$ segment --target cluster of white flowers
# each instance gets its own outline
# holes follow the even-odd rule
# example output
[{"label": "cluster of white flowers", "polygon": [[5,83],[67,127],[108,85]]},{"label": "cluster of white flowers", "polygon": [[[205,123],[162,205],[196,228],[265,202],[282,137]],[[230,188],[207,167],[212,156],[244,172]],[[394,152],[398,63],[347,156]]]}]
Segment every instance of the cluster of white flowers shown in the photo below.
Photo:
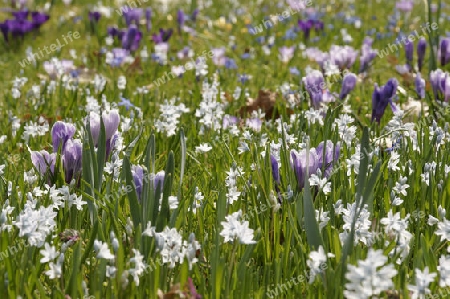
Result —
[{"label": "cluster of white flowers", "polygon": [[33,188],[33,195],[37,197],[41,197],[48,194],[53,203],[52,207],[58,211],[60,207],[64,208],[67,202],[69,210],[73,205],[80,211],[83,209],[83,205],[87,205],[87,202],[82,200],[82,196],[74,193],[70,194],[70,190],[68,185],[58,188],[54,185],[50,187],[49,185],[45,184],[45,191],[37,187]]},{"label": "cluster of white flowers", "polygon": [[225,183],[228,188],[228,190],[226,195],[228,204],[232,204],[234,201],[238,200],[241,193],[238,189],[237,186],[237,178],[242,176],[244,173],[241,167],[231,167],[229,171],[227,173],[226,171],[227,177]]},{"label": "cluster of white flowers", "polygon": [[380,295],[381,292],[389,290],[393,288],[392,278],[397,275],[397,271],[392,264],[386,264],[388,258],[383,255],[383,251],[370,248],[366,260],[359,260],[357,266],[352,265],[348,265],[348,272],[344,275],[349,282],[345,284],[344,294],[347,299],[357,299],[374,298],[374,296]]},{"label": "cluster of white flowers", "polygon": [[257,242],[253,238],[253,229],[249,228],[249,221],[241,221],[242,215],[242,211],[240,210],[235,212],[230,215],[225,217],[226,221],[221,222],[223,229],[220,234],[224,239],[225,242],[234,242],[237,240],[241,244],[254,244]]},{"label": "cluster of white flowers", "polygon": [[315,216],[316,220],[319,224],[319,230],[322,230],[328,223],[330,219],[330,217],[328,217],[329,212],[325,212],[323,211],[323,207],[321,207],[318,211],[316,208],[315,212]]},{"label": "cluster of white flowers", "polygon": [[327,256],[330,257],[334,257],[334,254],[331,253],[325,254],[324,250],[322,245],[320,245],[318,249],[318,251],[311,251],[309,255],[309,257],[307,261],[307,265],[310,269],[309,278],[309,282],[310,284],[314,282],[316,276],[319,274],[323,273],[327,266],[326,261],[327,263]]},{"label": "cluster of white flowers", "polygon": [[47,135],[46,134],[49,130],[49,125],[46,119],[42,117],[40,117],[38,121],[39,122],[33,122],[31,121],[26,124],[25,124],[23,133],[22,138],[25,142],[26,143],[28,143],[30,137],[43,136]]},{"label": "cluster of white flowers", "polygon": [[206,129],[211,129],[215,131],[220,130],[222,126],[224,114],[224,109],[226,104],[217,100],[219,93],[219,83],[217,79],[214,79],[211,85],[208,84],[207,80],[204,81],[203,86],[202,96],[202,100],[198,109],[196,110],[195,115],[199,119],[199,123],[202,125],[200,129],[199,134],[203,134]]},{"label": "cluster of white flowers", "polygon": [[13,82],[12,91],[11,89],[11,94],[14,99],[16,99],[20,98],[21,94],[20,89],[24,86],[27,81],[28,83],[28,78],[24,77],[19,77],[21,78],[16,77]]},{"label": "cluster of white flowers", "polygon": [[57,213],[53,211],[53,206],[45,207],[41,206],[37,209],[37,201],[32,198],[31,194],[28,194],[29,199],[27,201],[22,211],[13,223],[19,230],[19,237],[26,237],[29,245],[31,246],[42,247],[47,236],[52,233],[56,226],[55,220]]},{"label": "cluster of white flowers", "polygon": [[[438,269],[440,278],[439,282],[439,286],[444,287],[450,287],[450,256],[448,256],[442,255],[439,260],[439,264],[437,268]],[[446,251],[450,252],[450,247],[448,247]]]},{"label": "cluster of white flowers", "polygon": [[177,263],[182,263],[185,257],[188,261],[189,269],[192,269],[192,265],[198,261],[197,257],[197,251],[201,249],[200,243],[195,239],[195,235],[192,233],[189,237],[188,241],[182,239],[182,237],[175,228],[165,227],[162,232],[156,232],[155,227],[151,226],[151,222],[148,222],[147,226],[142,235],[145,236],[154,237],[157,245],[157,250],[161,255],[163,263],[169,263],[170,268],[174,268]]},{"label": "cluster of white flowers", "polygon": [[331,182],[328,182],[328,180],[326,177],[322,177],[322,173],[320,169],[318,169],[316,174],[312,174],[309,179],[310,186],[318,186],[319,190],[320,190],[326,195],[330,194],[331,190]]},{"label": "cluster of white flowers", "polygon": [[204,197],[202,193],[198,188],[196,185],[195,190],[194,197],[194,201],[192,205],[192,212],[195,213],[196,213],[196,210],[202,207],[203,203],[203,201]]},{"label": "cluster of white flowers", "polygon": [[415,281],[416,285],[408,285],[408,290],[412,291],[411,298],[414,299],[425,298],[427,294],[431,294],[431,290],[429,288],[429,284],[432,283],[437,275],[437,273],[430,273],[429,270],[428,266],[422,271],[419,269],[415,268],[415,277],[416,275]]},{"label": "cluster of white flowers", "polygon": [[176,102],[180,99],[173,98],[169,101],[165,100],[164,103],[160,105],[160,109],[161,113],[158,120],[156,120],[155,125],[157,132],[162,132],[167,134],[167,136],[174,136],[178,127],[179,119],[183,113],[186,113],[190,111],[183,103],[176,105]]},{"label": "cluster of white flowers", "polygon": [[0,233],[5,230],[9,232],[12,228],[12,225],[8,224],[9,216],[13,211],[15,207],[11,207],[8,200],[6,200],[3,205],[0,216]]},{"label": "cluster of white flowers", "polygon": [[435,172],[437,165],[437,163],[433,161],[430,163],[425,163],[423,170],[423,172],[421,175],[421,181],[427,185],[428,186],[429,186],[430,180],[430,176],[432,176],[436,173]]},{"label": "cluster of white flowers", "polygon": [[341,243],[344,244],[349,236],[351,229],[353,220],[355,222],[355,231],[354,240],[355,244],[361,242],[366,245],[372,243],[373,233],[369,231],[371,226],[370,213],[367,209],[367,205],[358,209],[355,203],[351,204],[347,203],[347,208],[343,208],[341,203],[338,207],[335,207],[336,215],[343,214],[344,225],[343,226],[344,232],[340,233],[339,236]]},{"label": "cluster of white flowers", "polygon": [[354,122],[354,118],[353,118],[346,114],[341,114],[339,117],[334,120],[333,129],[339,128],[338,129],[338,133],[341,140],[345,142],[345,144],[349,147],[351,147],[352,143],[356,136],[356,133],[357,127],[353,125],[349,125]]},{"label": "cluster of white flowers", "polygon": [[[381,224],[385,226],[385,233],[395,239],[396,245],[389,254],[391,256],[398,254],[401,256],[395,261],[399,264],[408,256],[410,249],[409,245],[413,235],[407,231],[408,225],[409,214],[402,220],[399,212],[393,214],[392,209],[388,213],[387,217],[382,218],[380,221]],[[388,240],[386,240],[386,244],[390,244]]]},{"label": "cluster of white flowers", "polygon": [[415,130],[416,124],[412,123],[403,123],[403,118],[405,114],[402,110],[398,109],[394,114],[393,118],[391,119],[383,130],[389,135],[391,135],[393,140],[397,141],[398,140],[402,140],[403,136],[409,137],[414,151],[420,152],[420,149],[418,145],[417,135],[417,131]]},{"label": "cluster of white flowers", "polygon": [[[51,268],[44,273],[51,279],[56,279],[61,277],[62,273],[62,268],[64,261],[64,256],[65,258],[64,252],[60,252],[56,250],[55,246],[50,246],[50,244],[46,242],[45,243],[44,249],[41,249],[40,252],[43,257],[39,260],[41,264],[45,263],[49,263],[49,268]],[[56,263],[54,263],[55,258],[56,259],[57,259]]]},{"label": "cluster of white flowers", "polygon": [[433,122],[431,126],[429,126],[429,140],[432,141],[435,137],[436,139],[435,144],[438,151],[440,147],[440,146],[445,144],[449,139],[449,133],[445,132],[445,130],[438,126],[435,120],[433,118]]}]

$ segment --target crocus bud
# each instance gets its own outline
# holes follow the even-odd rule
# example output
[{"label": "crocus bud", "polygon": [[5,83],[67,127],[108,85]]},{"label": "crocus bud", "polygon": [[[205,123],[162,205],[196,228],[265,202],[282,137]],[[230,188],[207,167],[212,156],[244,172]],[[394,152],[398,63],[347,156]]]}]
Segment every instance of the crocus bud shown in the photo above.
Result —
[{"label": "crocus bud", "polygon": [[425,98],[425,80],[421,78],[421,74],[419,73],[417,73],[415,80],[415,86],[417,94],[420,100]]},{"label": "crocus bud", "polygon": [[148,33],[151,29],[152,25],[151,20],[152,12],[151,8],[147,8],[145,12],[146,21],[146,25],[147,31]]},{"label": "crocus bud", "polygon": [[418,67],[419,73],[422,69],[423,63],[426,51],[427,43],[425,38],[423,37],[422,36],[418,42],[417,49],[418,63]]},{"label": "crocus bud", "polygon": [[199,11],[198,7],[197,9],[194,10],[191,16],[191,21],[195,22],[197,18]]},{"label": "crocus bud", "polygon": [[162,193],[163,188],[165,175],[165,171],[164,170],[157,172],[154,178],[154,188],[156,191],[159,187]]},{"label": "crocus bud", "polygon": [[438,101],[441,90],[441,86],[443,86],[445,82],[446,74],[440,69],[438,69],[434,71],[431,71],[430,76],[430,83],[432,87],[433,92],[435,99],[436,101],[437,99]]},{"label": "crocus bud", "polygon": [[185,21],[185,17],[184,13],[180,8],[177,13],[177,16],[178,30],[181,35],[181,31],[184,25]]},{"label": "crocus bud", "polygon": [[50,172],[53,173],[56,160],[56,153],[49,154],[47,151],[43,150],[39,151],[30,151],[31,155],[31,159],[34,167],[38,170],[41,175],[45,175],[49,167],[50,167]]},{"label": "crocus bud", "polygon": [[142,33],[138,29],[136,25],[132,24],[124,34],[122,38],[122,48],[127,50],[134,51],[139,47],[139,43],[142,37]]},{"label": "crocus bud", "polygon": [[105,129],[106,140],[110,140],[116,132],[118,128],[120,121],[120,116],[117,110],[111,110],[109,111],[104,111],[102,114],[102,118],[104,123]]},{"label": "crocus bud", "polygon": [[72,179],[76,178],[81,171],[82,163],[81,165],[82,159],[82,145],[80,140],[75,140],[69,139],[66,144],[66,145],[62,154],[63,158],[63,164],[65,175],[65,181],[69,184],[72,180]]},{"label": "crocus bud", "polygon": [[392,98],[395,96],[398,84],[398,82],[394,77],[388,80],[385,86],[379,87],[376,84],[372,97],[372,121],[376,120],[379,124],[381,119],[384,114],[386,108],[389,103],[394,111],[395,107],[392,102]]},{"label": "crocus bud", "polygon": [[440,60],[441,66],[445,66],[446,64],[450,62],[450,39],[448,38],[444,38],[441,40],[440,47]]},{"label": "crocus bud", "polygon": [[349,73],[345,74],[343,79],[341,91],[339,97],[342,100],[346,98],[346,97],[355,87],[357,79],[356,75],[352,73]]},{"label": "crocus bud", "polygon": [[74,125],[70,123],[66,123],[61,121],[57,121],[53,126],[51,131],[53,148],[53,152],[57,152],[60,145],[63,151],[65,145],[67,141],[68,140],[74,136],[75,130],[76,130]]},{"label": "crocus bud", "polygon": [[323,98],[323,93],[322,89],[324,89],[325,85],[323,74],[319,71],[315,70],[310,73],[303,78],[303,83],[305,84],[305,88],[310,96],[311,101],[312,105],[316,108],[320,107],[320,103],[322,102]]},{"label": "crocus bud", "polygon": [[[116,132],[118,128],[120,120],[120,116],[117,110],[111,110],[109,111],[104,111],[102,114],[102,118],[105,128],[105,133],[106,141],[110,141]],[[90,125],[90,129],[93,140],[95,146],[97,146],[100,132],[100,128],[101,124],[100,121],[100,117],[96,112],[91,112],[89,117]]]},{"label": "crocus bud", "polygon": [[447,104],[449,102],[450,98],[450,78],[448,74],[447,75],[445,79],[444,88],[443,94],[444,92],[444,100]]},{"label": "crocus bud", "polygon": [[413,42],[409,41],[405,44],[405,50],[406,62],[409,67],[410,70],[412,70],[413,59],[414,47],[414,46]]},{"label": "crocus bud", "polygon": [[143,169],[141,166],[137,165],[133,165],[131,170],[133,178],[136,188],[136,192],[138,196],[138,199],[141,200],[141,196],[143,187],[143,182],[144,174]]},{"label": "crocus bud", "polygon": [[92,23],[93,21],[98,22],[100,20],[101,16],[100,12],[96,11],[92,11],[94,12],[89,12],[89,19]]},{"label": "crocus bud", "polygon": [[280,180],[279,167],[278,163],[276,159],[273,155],[270,155],[271,165],[273,178],[276,183],[279,184],[280,184]]},{"label": "crocus bud", "polygon": [[[325,145],[323,141],[317,146],[316,151],[318,158],[319,163],[318,164],[318,169],[322,170],[322,167],[324,167],[325,175],[327,178],[330,176],[334,162],[338,160],[340,152],[340,144],[338,143],[335,145],[332,141],[328,140],[327,141]],[[325,153],[324,150],[324,146],[325,148]]]},{"label": "crocus bud", "polygon": [[319,166],[319,158],[314,148],[311,148],[309,151],[305,150],[301,150],[300,152],[294,151],[296,150],[291,150],[291,165],[293,169],[296,176],[299,188],[303,189],[304,185],[304,181],[306,177],[316,173]]}]

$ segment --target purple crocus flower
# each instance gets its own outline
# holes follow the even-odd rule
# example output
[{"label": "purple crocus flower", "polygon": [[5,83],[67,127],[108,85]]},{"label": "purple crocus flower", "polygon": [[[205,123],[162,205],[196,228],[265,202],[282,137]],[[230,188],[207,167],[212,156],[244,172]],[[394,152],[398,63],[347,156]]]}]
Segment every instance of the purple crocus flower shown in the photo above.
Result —
[{"label": "purple crocus flower", "polygon": [[[117,110],[111,110],[109,111],[104,111],[102,114],[102,118],[105,128],[105,138],[108,143],[116,132],[118,128],[120,121],[120,116]],[[97,146],[100,132],[101,125],[100,120],[100,116],[94,112],[91,112],[89,117],[91,134],[93,139],[94,145]]]},{"label": "purple crocus flower", "polygon": [[15,37],[22,37],[33,29],[33,25],[30,21],[26,20],[6,20],[5,23],[6,23],[8,28],[8,32],[11,32],[12,36]]},{"label": "purple crocus flower", "polygon": [[366,37],[363,44],[361,49],[360,64],[359,73],[361,73],[365,71],[376,56],[377,55],[377,51],[373,49],[372,48],[372,39]]},{"label": "purple crocus flower", "polygon": [[[132,165],[132,169],[131,170],[133,178],[134,183],[136,188],[136,191],[139,201],[141,201],[144,182],[149,178],[145,176],[145,174],[142,166],[137,165]],[[152,175],[149,177],[153,178],[154,188],[155,192],[159,189],[160,192],[162,192],[164,183],[165,172],[163,171],[159,171],[161,172],[156,173],[156,175]]]},{"label": "purple crocus flower", "polygon": [[197,17],[199,12],[199,9],[198,8],[194,10],[190,18],[190,19],[192,22],[196,22]]},{"label": "purple crocus flower", "polygon": [[89,12],[89,19],[92,23],[93,21],[97,22],[99,21],[101,17],[101,13],[97,11],[92,11],[94,12]]},{"label": "purple crocus flower", "polygon": [[323,100],[323,90],[325,86],[323,75],[320,71],[316,70],[314,70],[303,78],[303,82],[305,86],[305,88],[308,93],[310,97],[311,103],[311,105],[317,109],[319,108],[321,103]]},{"label": "purple crocus flower", "polygon": [[405,44],[405,51],[406,63],[408,66],[410,71],[414,70],[413,69],[413,60],[414,46],[413,42],[409,41]]},{"label": "purple crocus flower", "polygon": [[35,11],[31,12],[33,28],[36,29],[40,28],[40,26],[49,20],[50,16],[47,14]]},{"label": "purple crocus flower", "polygon": [[358,51],[353,48],[349,46],[342,46],[332,45],[329,52],[330,56],[330,60],[334,65],[338,66],[340,70],[349,69],[351,68],[356,60],[357,54],[358,56]]},{"label": "purple crocus flower", "polygon": [[172,35],[173,31],[171,28],[167,30],[165,30],[161,28],[158,34],[153,34],[152,37],[153,41],[157,44],[161,43],[165,43],[169,40]]},{"label": "purple crocus flower", "polygon": [[[333,167],[333,164],[338,160],[340,152],[340,144],[338,143],[335,145],[329,140],[328,139],[325,145],[323,141],[317,146],[316,151],[318,158],[319,163],[318,164],[318,169],[324,170],[324,174],[328,179],[330,175]],[[325,148],[325,153],[324,150],[324,146]]]},{"label": "purple crocus flower", "polygon": [[425,38],[423,37],[421,37],[418,42],[417,47],[418,65],[418,67],[419,73],[422,69],[423,63],[426,51],[427,43]]},{"label": "purple crocus flower", "polygon": [[151,8],[147,8],[145,12],[146,22],[146,27],[148,33],[151,29],[152,25],[151,20],[152,12]]},{"label": "purple crocus flower", "polygon": [[312,20],[302,21],[304,20],[299,20],[298,23],[299,28],[303,31],[305,40],[309,40],[310,34],[310,32],[313,26],[314,25]]},{"label": "purple crocus flower", "polygon": [[405,12],[410,12],[413,8],[414,2],[411,0],[399,0],[401,1],[397,1],[396,6],[397,9],[402,11]]},{"label": "purple crocus flower", "polygon": [[270,156],[272,172],[273,178],[276,183],[276,184],[280,184],[280,179],[279,166],[277,161],[275,157],[271,154]]},{"label": "purple crocus flower", "polygon": [[108,26],[107,29],[107,33],[112,37],[120,36],[119,35],[119,29],[117,27],[113,26]]},{"label": "purple crocus flower", "polygon": [[134,8],[136,9],[131,9],[124,13],[124,16],[127,27],[131,27],[129,26],[131,25],[133,21],[135,25],[138,26],[142,15],[143,14],[143,10],[140,8]]},{"label": "purple crocus flower", "polygon": [[110,51],[113,55],[112,61],[108,61],[107,63],[114,67],[117,67],[121,65],[124,61],[127,56],[128,58],[129,52],[129,51],[125,49],[119,48],[114,48]]},{"label": "purple crocus flower", "polygon": [[355,74],[351,73],[346,73],[343,78],[342,86],[341,91],[339,97],[341,100],[345,99],[350,92],[354,89],[357,81],[357,77]]},{"label": "purple crocus flower", "polygon": [[122,38],[122,48],[125,49],[132,51],[136,51],[138,49],[140,42],[142,38],[142,32],[137,29],[136,25],[131,25],[125,33]]},{"label": "purple crocus flower", "polygon": [[52,175],[54,172],[54,168],[56,160],[56,153],[51,154],[44,150],[40,150],[42,151],[30,151],[31,157],[32,162],[34,167],[38,170],[41,175],[44,176],[47,172],[49,168]]},{"label": "purple crocus flower", "polygon": [[450,98],[450,74],[446,72],[442,72],[442,70],[438,69],[436,71],[432,71],[430,74],[430,81],[433,91],[436,100],[447,102],[449,102]]},{"label": "purple crocus flower", "polygon": [[294,55],[295,47],[296,46],[288,47],[284,46],[279,48],[279,58],[282,62],[286,63],[290,61]]},{"label": "purple crocus flower", "polygon": [[67,141],[73,137],[76,129],[74,125],[70,123],[66,123],[61,121],[57,121],[53,126],[51,131],[53,148],[53,152],[57,152],[60,146],[61,146],[61,150],[63,151]]},{"label": "purple crocus flower", "polygon": [[421,74],[419,73],[417,73],[415,80],[415,86],[417,94],[420,100],[425,98],[425,80],[421,78]]},{"label": "purple crocus flower", "polygon": [[300,190],[303,189],[305,179],[309,178],[310,175],[315,174],[319,168],[319,157],[317,153],[315,148],[311,148],[308,152],[305,148],[299,152],[295,150],[291,150],[290,155],[291,153],[291,165],[294,171],[297,181]]},{"label": "purple crocus flower", "polygon": [[117,131],[120,121],[120,116],[117,110],[111,110],[109,111],[104,111],[102,114],[102,118],[104,123],[106,140],[110,140]]},{"label": "purple crocus flower", "polygon": [[433,93],[435,97],[436,100],[439,100],[443,91],[445,87],[445,81],[447,76],[448,75],[441,70],[442,69],[438,69],[434,71],[431,71],[430,76],[430,83],[432,87]]},{"label": "purple crocus flower", "polygon": [[225,115],[223,119],[222,128],[223,129],[225,129],[230,126],[236,125],[239,121],[239,119],[235,116],[229,115]]},{"label": "purple crocus flower", "polygon": [[212,60],[215,65],[218,66],[224,66],[227,58],[225,56],[225,48],[223,47],[221,48],[213,48],[211,51],[213,54]]},{"label": "purple crocus flower", "polygon": [[375,83],[375,89],[372,96],[372,121],[376,120],[379,124],[381,119],[384,114],[386,108],[389,103],[394,110],[395,107],[392,100],[396,93],[398,82],[394,77],[388,80],[385,86],[379,87]]},{"label": "purple crocus flower", "polygon": [[28,19],[29,11],[27,10],[19,10],[21,11],[16,11],[12,12],[13,17],[14,15],[15,20],[20,21],[26,20]]},{"label": "purple crocus flower", "polygon": [[9,30],[8,25],[5,21],[4,23],[0,23],[0,30],[2,33],[5,41],[8,42],[8,32]]},{"label": "purple crocus flower", "polygon": [[139,200],[141,200],[143,185],[144,176],[144,172],[142,167],[138,165],[132,165],[132,169],[131,170],[134,182],[136,188],[136,192]]},{"label": "purple crocus flower", "polygon": [[450,62],[450,38],[444,38],[441,40],[440,47],[440,62],[441,66],[445,66],[446,64]]},{"label": "purple crocus flower", "polygon": [[178,29],[180,35],[181,33],[181,31],[184,26],[185,20],[185,15],[183,11],[184,10],[179,9],[177,13],[177,17]]},{"label": "purple crocus flower", "polygon": [[75,140],[69,139],[66,143],[64,150],[62,154],[63,166],[65,174],[65,181],[69,184],[73,179],[77,180],[80,173],[81,173],[82,161],[82,145],[81,141],[77,139]]}]

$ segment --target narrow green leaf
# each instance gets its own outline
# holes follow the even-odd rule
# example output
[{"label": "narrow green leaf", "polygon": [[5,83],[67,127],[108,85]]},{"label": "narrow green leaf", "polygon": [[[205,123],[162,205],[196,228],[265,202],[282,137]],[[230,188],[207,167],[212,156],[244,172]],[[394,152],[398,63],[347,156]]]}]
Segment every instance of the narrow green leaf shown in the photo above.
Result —
[{"label": "narrow green leaf", "polygon": [[96,186],[96,190],[100,191],[102,186],[103,175],[103,171],[105,163],[106,157],[106,135],[104,123],[102,118],[100,118],[101,122],[101,126],[99,136],[97,152],[97,175]]},{"label": "narrow green leaf", "polygon": [[77,282],[79,275],[80,271],[81,259],[81,245],[79,241],[75,246],[72,261],[72,272],[70,278],[69,284],[66,290],[68,294],[70,294],[71,298],[75,298],[79,296],[79,292],[77,292],[77,288],[78,284]]},{"label": "narrow green leaf", "polygon": [[84,264],[91,251],[93,247],[94,242],[97,237],[99,223],[98,220],[96,220],[92,229],[91,235],[87,245],[85,248],[85,251],[81,259],[81,264]]},{"label": "narrow green leaf", "polygon": [[[363,132],[360,149],[361,156],[360,163],[359,171],[357,179],[357,194],[362,197],[364,185],[365,182],[368,169],[369,159],[369,155],[368,155],[370,150],[369,139],[369,131],[368,127],[364,127]],[[359,198],[357,198],[356,201],[359,202]]]},{"label": "narrow green leaf", "polygon": [[[307,237],[307,241],[310,246],[315,249],[318,249],[321,244],[323,247],[323,242],[317,221],[315,217],[315,210],[313,204],[312,197],[310,189],[309,180],[305,177],[305,185],[303,195],[303,201],[305,225],[305,229]],[[302,217],[299,214],[298,217]]]},{"label": "narrow green leaf", "polygon": [[172,186],[175,166],[174,165],[174,155],[172,151],[169,154],[167,163],[165,171],[165,175],[163,187],[163,193],[160,212],[158,215],[157,224],[157,231],[161,231],[164,227],[170,220],[170,209],[168,199],[171,193]]},{"label": "narrow green leaf", "polygon": [[129,159],[126,155],[123,160],[123,170],[125,175],[126,185],[127,191],[131,189],[131,191],[126,193],[129,200],[130,206],[130,211],[134,225],[136,228],[141,222],[141,207],[138,201],[136,190],[136,186],[135,186],[131,170],[131,167]]}]

